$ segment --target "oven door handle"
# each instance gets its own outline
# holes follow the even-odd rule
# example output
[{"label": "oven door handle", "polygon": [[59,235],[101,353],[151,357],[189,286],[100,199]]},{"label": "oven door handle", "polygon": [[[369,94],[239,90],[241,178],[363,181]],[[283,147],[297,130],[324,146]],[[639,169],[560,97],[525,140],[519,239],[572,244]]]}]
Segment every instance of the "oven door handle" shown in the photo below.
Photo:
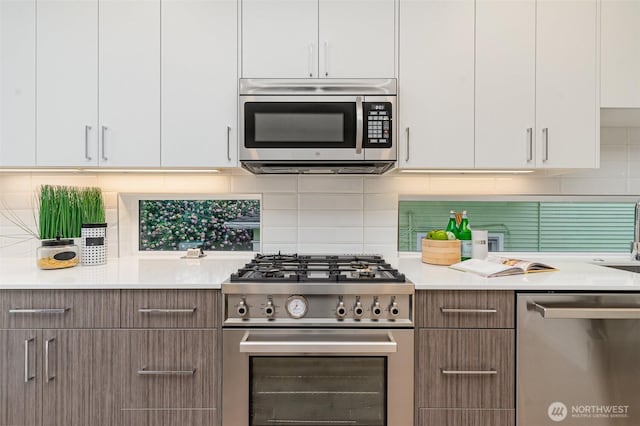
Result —
[{"label": "oven door handle", "polygon": [[293,354],[304,354],[308,353],[319,354],[359,354],[363,353],[372,354],[385,354],[397,352],[397,344],[391,333],[387,333],[385,341],[376,341],[374,338],[369,341],[364,340],[344,341],[333,339],[328,334],[326,339],[302,340],[295,339],[285,340],[266,340],[250,341],[251,332],[247,331],[239,344],[241,353],[266,354],[280,353]]},{"label": "oven door handle", "polygon": [[357,120],[356,129],[356,154],[361,154],[363,147],[363,124],[364,119],[363,116],[363,101],[361,96],[356,96],[356,122]]}]

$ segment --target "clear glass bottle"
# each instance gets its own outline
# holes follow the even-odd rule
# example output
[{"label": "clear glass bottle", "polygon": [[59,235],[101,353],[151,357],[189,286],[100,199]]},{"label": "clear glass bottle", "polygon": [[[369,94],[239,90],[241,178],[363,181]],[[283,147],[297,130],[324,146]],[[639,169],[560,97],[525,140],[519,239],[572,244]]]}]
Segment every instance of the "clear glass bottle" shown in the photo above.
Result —
[{"label": "clear glass bottle", "polygon": [[467,211],[463,211],[462,218],[459,229],[458,234],[458,239],[461,240],[461,260],[466,260],[472,258],[472,236],[471,231],[469,227],[469,222],[468,218]]},{"label": "clear glass bottle", "polygon": [[449,220],[446,228],[446,232],[452,232],[455,236],[457,239],[458,237],[459,230],[456,221],[456,212],[453,210],[451,210]]}]

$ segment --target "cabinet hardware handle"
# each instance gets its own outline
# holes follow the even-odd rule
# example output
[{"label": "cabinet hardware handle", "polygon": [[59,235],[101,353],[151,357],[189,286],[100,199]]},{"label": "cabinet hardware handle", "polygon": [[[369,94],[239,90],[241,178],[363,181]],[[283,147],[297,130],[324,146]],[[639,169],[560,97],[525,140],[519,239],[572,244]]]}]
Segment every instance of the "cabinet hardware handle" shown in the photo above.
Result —
[{"label": "cabinet hardware handle", "polygon": [[106,126],[102,126],[101,129],[101,134],[102,142],[101,146],[102,148],[102,152],[101,156],[103,161],[108,161],[108,159],[106,156],[106,141],[105,136],[106,130],[109,128]]},{"label": "cabinet hardware handle", "polygon": [[356,154],[361,154],[363,146],[363,104],[362,97],[358,96],[356,99],[356,119],[357,123],[356,132]]},{"label": "cabinet hardware handle", "polygon": [[326,41],[324,43],[324,61],[325,73],[325,77],[328,77],[329,75],[329,66],[328,57],[329,43],[330,42]]},{"label": "cabinet hardware handle", "polygon": [[314,44],[310,42],[308,52],[308,63],[309,77],[313,77],[314,73],[313,67],[314,63],[313,56],[314,48]]},{"label": "cabinet hardware handle", "polygon": [[10,309],[9,312],[11,314],[64,314],[72,308],[43,308],[41,309]]},{"label": "cabinet hardware handle", "polygon": [[227,145],[227,158],[229,162],[231,161],[230,146],[230,139],[231,127],[229,126],[228,125],[226,129]]},{"label": "cabinet hardware handle", "polygon": [[494,314],[498,312],[498,310],[494,308],[480,309],[455,308],[447,308],[441,307],[440,309],[442,313],[477,313],[490,314]]},{"label": "cabinet hardware handle", "polygon": [[51,343],[56,340],[54,339],[56,338],[51,338],[45,340],[44,350],[45,354],[44,366],[45,370],[45,383],[49,383],[51,381],[55,379],[55,375],[51,376],[49,373],[49,353],[50,343]]},{"label": "cabinet hardware handle", "polygon": [[542,130],[544,142],[544,148],[545,146],[543,161],[545,162],[549,160],[549,129],[547,128],[543,128]]},{"label": "cabinet hardware handle", "polygon": [[453,370],[441,369],[441,374],[446,375],[463,375],[467,376],[478,375],[484,376],[489,375],[497,375],[497,370],[493,369],[485,370]]},{"label": "cabinet hardware handle", "polygon": [[24,354],[25,352],[24,359],[24,382],[27,383],[31,380],[35,378],[35,373],[34,375],[30,375],[29,370],[29,343],[35,341],[35,338],[24,339]]},{"label": "cabinet hardware handle", "polygon": [[598,307],[562,306],[545,306],[534,302],[529,308],[535,309],[544,319],[636,319],[640,318],[640,308],[626,307],[612,307],[602,306]]},{"label": "cabinet hardware handle", "polygon": [[178,309],[166,308],[168,309],[162,308],[142,308],[138,309],[139,314],[140,313],[150,314],[159,313],[194,313],[196,310],[195,306],[194,308],[184,308]]},{"label": "cabinet hardware handle", "polygon": [[85,159],[91,162],[92,158],[89,154],[89,132],[90,132],[92,128],[93,127],[89,125],[85,125]]},{"label": "cabinet hardware handle", "polygon": [[138,375],[147,376],[158,376],[156,375],[165,376],[179,376],[194,375],[196,370],[195,368],[186,370],[147,370],[146,365],[136,372]]},{"label": "cabinet hardware handle", "polygon": [[406,127],[406,154],[405,161],[408,162],[410,157],[410,127]]},{"label": "cabinet hardware handle", "polygon": [[533,128],[527,128],[528,145],[527,148],[527,162],[529,162],[533,160]]}]

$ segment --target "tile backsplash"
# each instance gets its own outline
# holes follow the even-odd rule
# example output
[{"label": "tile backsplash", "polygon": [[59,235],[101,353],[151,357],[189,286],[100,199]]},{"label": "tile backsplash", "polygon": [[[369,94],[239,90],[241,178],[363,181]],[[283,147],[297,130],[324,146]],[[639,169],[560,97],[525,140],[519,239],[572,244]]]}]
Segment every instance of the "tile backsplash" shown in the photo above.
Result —
[{"label": "tile backsplash", "polygon": [[[56,174],[22,173],[0,174],[0,209],[8,209],[35,230],[33,193],[42,183],[102,187],[107,209],[109,256],[118,256],[118,192],[155,193],[219,193],[262,194],[263,227],[262,238],[264,252],[379,253],[388,256],[395,254],[397,247],[398,198],[403,194],[430,195],[635,195],[640,195],[640,128],[612,128],[601,130],[601,169],[583,170],[554,176],[546,174],[525,175],[477,176],[399,175],[379,176],[253,176],[238,172],[228,175],[204,174],[118,174],[64,173]],[[35,239],[25,239],[25,233],[0,214],[0,256],[32,256],[38,243]]]}]

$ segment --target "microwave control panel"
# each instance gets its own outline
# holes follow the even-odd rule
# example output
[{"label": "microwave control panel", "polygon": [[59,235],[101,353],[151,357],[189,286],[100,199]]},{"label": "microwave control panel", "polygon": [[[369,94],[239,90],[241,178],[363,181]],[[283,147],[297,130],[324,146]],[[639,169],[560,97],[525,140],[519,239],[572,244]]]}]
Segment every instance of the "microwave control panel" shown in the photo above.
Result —
[{"label": "microwave control panel", "polygon": [[363,147],[376,148],[388,148],[392,147],[392,104],[389,102],[364,102],[364,117],[365,139],[363,143]]}]

